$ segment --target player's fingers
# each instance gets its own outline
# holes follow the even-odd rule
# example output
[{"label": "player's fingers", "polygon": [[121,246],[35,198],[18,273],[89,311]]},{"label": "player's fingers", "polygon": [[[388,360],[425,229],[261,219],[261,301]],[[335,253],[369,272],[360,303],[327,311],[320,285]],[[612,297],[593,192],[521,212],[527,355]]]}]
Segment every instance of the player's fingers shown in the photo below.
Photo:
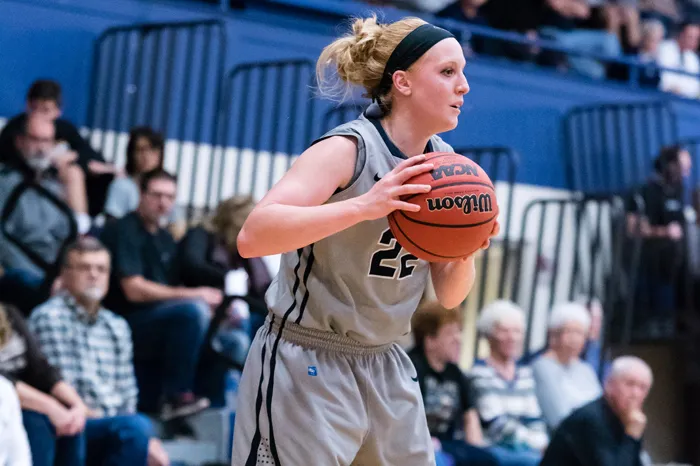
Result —
[{"label": "player's fingers", "polygon": [[413,194],[425,193],[429,192],[433,188],[429,185],[419,184],[404,184],[395,187],[391,189],[391,196],[398,197]]},{"label": "player's fingers", "polygon": [[392,206],[396,210],[401,210],[405,211],[416,212],[420,211],[420,207],[419,205],[401,201],[397,201],[392,204]]},{"label": "player's fingers", "polygon": [[500,230],[500,226],[499,222],[495,222],[494,226],[491,233],[492,236],[496,236],[499,234]]},{"label": "player's fingers", "polygon": [[434,168],[434,165],[429,163],[422,164],[408,167],[399,172],[395,174],[398,184],[402,184],[413,177],[430,171]]}]

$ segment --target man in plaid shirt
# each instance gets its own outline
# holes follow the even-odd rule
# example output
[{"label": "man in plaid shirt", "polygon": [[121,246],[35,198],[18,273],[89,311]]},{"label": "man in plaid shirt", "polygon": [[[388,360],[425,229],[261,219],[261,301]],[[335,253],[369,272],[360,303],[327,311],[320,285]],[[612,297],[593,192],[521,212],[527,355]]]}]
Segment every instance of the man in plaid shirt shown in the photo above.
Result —
[{"label": "man in plaid shirt", "polygon": [[[88,464],[141,465],[168,465],[168,459],[158,440],[153,438],[152,427],[146,418],[136,413],[138,391],[132,363],[132,341],[129,326],[123,318],[101,307],[100,303],[107,291],[110,271],[110,255],[104,246],[95,238],[82,238],[66,249],[60,277],[62,290],[32,312],[29,324],[50,364],[60,371],[65,381],[75,388],[89,410],[85,430],[87,444]],[[109,458],[105,458],[105,452],[111,453]]]}]

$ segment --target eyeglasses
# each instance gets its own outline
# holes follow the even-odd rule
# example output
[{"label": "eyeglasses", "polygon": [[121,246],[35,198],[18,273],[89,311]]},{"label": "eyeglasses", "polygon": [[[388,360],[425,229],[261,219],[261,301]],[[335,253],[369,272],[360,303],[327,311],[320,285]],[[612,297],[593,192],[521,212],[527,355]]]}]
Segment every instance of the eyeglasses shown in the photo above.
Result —
[{"label": "eyeglasses", "polygon": [[81,273],[90,273],[93,269],[99,274],[110,274],[110,266],[106,265],[98,264],[78,263],[80,264],[70,264],[66,265],[66,268],[75,270]]},{"label": "eyeglasses", "polygon": [[155,198],[163,198],[170,201],[174,201],[176,197],[176,195],[175,194],[159,192],[151,191],[146,191],[144,194],[150,197]]}]

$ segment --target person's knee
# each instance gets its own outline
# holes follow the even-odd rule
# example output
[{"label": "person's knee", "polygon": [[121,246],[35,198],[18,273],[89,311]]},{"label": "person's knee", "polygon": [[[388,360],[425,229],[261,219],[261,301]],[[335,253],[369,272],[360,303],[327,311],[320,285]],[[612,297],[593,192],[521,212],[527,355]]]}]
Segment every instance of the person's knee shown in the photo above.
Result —
[{"label": "person's knee", "polygon": [[48,435],[55,436],[55,431],[49,419],[46,415],[30,410],[22,410],[23,423],[27,432],[31,431],[35,435]]},{"label": "person's knee", "polygon": [[120,440],[125,441],[143,444],[147,444],[150,438],[154,435],[153,426],[149,419],[139,414],[133,414],[135,415],[121,416],[113,419],[116,424],[115,429],[118,433]]}]

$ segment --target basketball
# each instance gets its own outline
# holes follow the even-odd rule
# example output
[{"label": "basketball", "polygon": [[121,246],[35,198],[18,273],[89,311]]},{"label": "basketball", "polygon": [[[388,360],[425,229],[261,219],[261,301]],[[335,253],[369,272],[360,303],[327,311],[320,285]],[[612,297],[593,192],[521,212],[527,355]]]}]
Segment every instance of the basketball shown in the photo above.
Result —
[{"label": "basketball", "polygon": [[429,184],[433,188],[430,192],[405,196],[402,200],[419,205],[422,209],[417,212],[398,210],[391,213],[388,218],[392,233],[402,247],[417,257],[432,262],[443,262],[452,261],[471,254],[478,250],[489,237],[497,220],[499,211],[493,184],[484,170],[477,164],[465,156],[453,153],[436,153],[426,154],[426,161],[435,165],[432,170],[409,179],[406,184]]}]

